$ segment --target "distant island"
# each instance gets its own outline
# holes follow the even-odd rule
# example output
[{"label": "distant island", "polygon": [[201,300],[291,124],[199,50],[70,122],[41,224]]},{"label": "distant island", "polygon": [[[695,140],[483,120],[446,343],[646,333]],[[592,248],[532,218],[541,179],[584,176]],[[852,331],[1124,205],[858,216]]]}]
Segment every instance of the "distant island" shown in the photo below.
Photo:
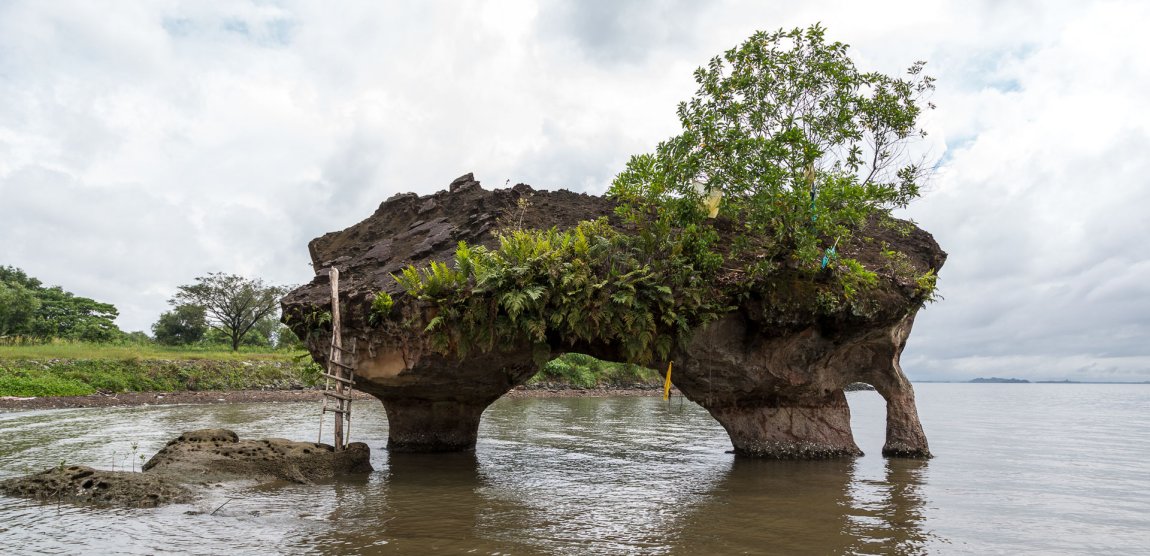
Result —
[{"label": "distant island", "polygon": [[1014,378],[1003,378],[995,377],[987,378],[979,377],[981,378],[976,378],[969,381],[971,383],[1008,383],[1012,384],[1023,383],[1030,383],[1029,380]]}]

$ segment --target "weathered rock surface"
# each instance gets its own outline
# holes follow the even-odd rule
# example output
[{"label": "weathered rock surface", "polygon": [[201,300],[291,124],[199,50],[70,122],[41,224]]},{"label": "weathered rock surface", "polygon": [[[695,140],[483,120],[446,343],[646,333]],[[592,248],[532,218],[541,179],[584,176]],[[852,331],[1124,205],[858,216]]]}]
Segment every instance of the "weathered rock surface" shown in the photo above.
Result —
[{"label": "weathered rock surface", "polygon": [[324,362],[329,349],[328,337],[312,334],[308,316],[330,309],[330,283],[325,269],[333,265],[339,267],[344,336],[356,338],[356,388],[382,400],[389,422],[389,450],[419,452],[455,451],[473,449],[482,412],[494,401],[538,372],[530,345],[483,354],[476,353],[464,360],[418,349],[394,349],[386,330],[378,330],[368,322],[371,299],[378,292],[401,293],[391,276],[409,264],[451,260],[459,241],[492,247],[497,243],[492,232],[500,223],[528,228],[573,227],[580,221],[610,215],[613,205],[605,199],[566,191],[536,191],[522,183],[508,189],[486,191],[468,174],[453,181],[448,190],[422,197],[412,194],[396,195],[384,202],[370,218],[342,231],[325,234],[308,245],[317,275],[311,284],[294,290],[283,302],[285,319],[304,338],[315,360]]},{"label": "weathered rock surface", "polygon": [[345,474],[364,473],[371,471],[369,447],[362,443],[350,443],[344,451],[336,452],[331,445],[282,439],[240,440],[234,432],[224,429],[206,429],[184,433],[170,442],[142,466],[143,472],[176,477],[185,482],[216,482],[238,478],[261,481],[279,480],[304,484]]},{"label": "weathered rock surface", "polygon": [[234,432],[224,429],[205,429],[184,433],[170,442],[142,466],[142,472],[105,471],[83,466],[64,466],[51,468],[36,474],[0,481],[0,494],[56,501],[126,507],[151,507],[172,503],[190,502],[197,497],[196,488],[207,484],[240,480],[261,482],[280,481],[310,483],[342,475],[372,472],[369,447],[361,443],[352,443],[343,451],[336,453],[331,445],[276,439],[240,440]]},{"label": "weathered rock surface", "polygon": [[135,472],[98,470],[90,467],[74,466],[54,467],[32,475],[0,481],[0,494],[60,502],[124,507],[154,507],[171,503],[190,502],[194,497],[192,490],[169,477]]},{"label": "weathered rock surface", "polygon": [[[500,222],[531,228],[569,228],[581,221],[610,215],[614,205],[607,199],[561,191],[535,191],[524,185],[487,192],[468,174],[454,181],[448,190],[422,197],[407,193],[384,201],[371,217],[342,231],[327,234],[308,245],[317,277],[283,299],[285,321],[306,340],[314,359],[324,362],[329,346],[315,316],[330,309],[330,286],[325,268],[339,267],[344,338],[356,338],[356,387],[382,400],[389,419],[389,449],[400,451],[453,451],[474,448],[480,415],[490,403],[537,372],[531,345],[483,354],[473,352],[463,359],[442,356],[419,346],[395,346],[395,333],[369,323],[371,298],[379,291],[401,294],[391,275],[408,265],[450,261],[458,241],[493,246],[495,226]],[[845,308],[829,316],[813,311],[808,279],[776,279],[743,300],[729,314],[694,331],[693,340],[675,351],[673,382],[690,399],[704,406],[729,431],[736,453],[755,457],[817,458],[861,455],[851,433],[849,411],[843,389],[854,381],[873,385],[888,402],[887,441],[882,453],[889,456],[929,457],[930,452],[917,415],[913,391],[899,366],[899,358],[923,300],[914,283],[896,271],[879,272],[880,286],[869,309]],[[871,223],[865,234],[874,239],[844,253],[874,269],[884,269],[883,244],[895,247],[906,257],[897,263],[920,274],[941,268],[946,256],[931,236],[911,223],[890,227]],[[621,360],[620,352],[611,346],[581,346],[597,358]],[[550,348],[553,356],[573,348],[557,339]]]}]

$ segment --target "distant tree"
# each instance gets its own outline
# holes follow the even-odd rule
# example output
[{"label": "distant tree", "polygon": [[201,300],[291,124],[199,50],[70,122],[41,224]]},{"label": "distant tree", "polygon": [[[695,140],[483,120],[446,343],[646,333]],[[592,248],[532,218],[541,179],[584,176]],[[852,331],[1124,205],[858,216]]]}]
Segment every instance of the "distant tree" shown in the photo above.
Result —
[{"label": "distant tree", "polygon": [[7,283],[0,281],[0,338],[11,336],[26,334],[30,321],[40,307],[40,303],[33,290],[19,283]]},{"label": "distant tree", "polygon": [[166,345],[187,345],[197,343],[203,339],[208,329],[205,307],[192,304],[183,304],[161,314],[158,321],[152,327],[153,335],[158,343]]},{"label": "distant tree", "polygon": [[298,337],[290,327],[280,324],[276,331],[275,349],[280,349],[301,350],[305,349],[305,344]]},{"label": "distant tree", "polygon": [[36,278],[28,276],[25,272],[18,268],[11,266],[0,266],[0,283],[11,284],[19,284],[29,289],[36,290],[41,288],[42,282]]},{"label": "distant tree", "polygon": [[40,280],[29,276],[18,268],[0,265],[0,335],[19,335],[41,340],[59,338],[95,342],[106,342],[120,339],[124,334],[113,322],[119,313],[113,305],[74,295],[57,286],[45,288]]},{"label": "distant tree", "polygon": [[144,332],[142,331],[133,331],[124,335],[123,340],[124,342],[132,344],[149,344],[153,343],[153,339]]},{"label": "distant tree", "polygon": [[[254,324],[247,334],[241,339],[240,346],[269,349],[274,347],[274,338],[275,328],[278,324],[278,311],[274,311]],[[230,345],[232,337],[226,332],[214,328],[207,331],[203,341],[208,344],[219,345]]]},{"label": "distant tree", "polygon": [[118,311],[113,305],[78,296],[55,286],[39,290],[40,306],[30,324],[30,335],[42,340],[61,338],[99,343],[114,341],[122,337],[123,333],[115,324],[114,320],[118,315]]},{"label": "distant tree", "polygon": [[203,307],[210,327],[221,332],[227,337],[233,351],[237,350],[247,335],[263,320],[276,312],[279,307],[279,300],[287,291],[287,287],[267,285],[260,279],[248,279],[241,276],[216,272],[196,278],[196,284],[178,286],[179,291],[170,302],[173,306],[192,305]]}]

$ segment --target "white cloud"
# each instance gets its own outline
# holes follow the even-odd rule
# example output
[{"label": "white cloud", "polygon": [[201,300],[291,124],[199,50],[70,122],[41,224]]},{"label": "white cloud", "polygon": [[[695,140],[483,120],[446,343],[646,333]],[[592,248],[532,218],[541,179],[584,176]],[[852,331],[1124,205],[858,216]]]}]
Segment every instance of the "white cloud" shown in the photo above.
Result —
[{"label": "white cloud", "polygon": [[838,2],[597,3],[519,0],[507,3],[277,2],[170,2],[100,4],[85,2],[6,2],[0,6],[0,264],[13,264],[50,283],[118,306],[125,329],[148,329],[176,286],[209,271],[241,272],[288,284],[310,279],[305,243],[314,236],[353,224],[397,191],[437,191],[463,172],[472,171],[490,187],[519,182],[600,192],[630,155],[650,149],[677,129],[674,106],[693,92],[692,70],[756,30],[824,23],[831,38],[849,43],[861,67],[895,73],[921,58],[939,81],[925,149],[943,157],[944,166],[922,202],[908,211],[952,253],[941,282],[946,300],[921,313],[903,365],[914,378],[961,378],[985,373],[1039,378],[1122,377],[1149,379],[1147,260],[1136,242],[1147,235],[1150,113],[1141,106],[1150,82],[1150,65],[1135,42],[1150,18],[1146,8],[1135,2]]}]

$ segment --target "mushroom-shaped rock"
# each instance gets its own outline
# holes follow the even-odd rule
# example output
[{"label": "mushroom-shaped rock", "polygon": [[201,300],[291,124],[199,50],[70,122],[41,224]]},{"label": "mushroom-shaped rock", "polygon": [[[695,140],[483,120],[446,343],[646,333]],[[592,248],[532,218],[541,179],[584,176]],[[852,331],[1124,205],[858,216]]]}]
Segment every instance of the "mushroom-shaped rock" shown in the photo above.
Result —
[{"label": "mushroom-shaped rock", "polygon": [[[426,196],[403,194],[387,199],[370,217],[342,231],[326,234],[308,244],[317,277],[283,299],[284,321],[302,338],[316,361],[324,364],[330,347],[330,288],[326,268],[338,267],[343,337],[355,343],[355,386],[383,401],[389,422],[389,449],[397,451],[454,451],[474,448],[481,413],[489,404],[536,373],[540,361],[567,351],[580,351],[606,360],[625,361],[630,353],[619,342],[567,337],[550,329],[531,342],[516,338],[494,338],[485,348],[433,347],[429,332],[441,318],[436,304],[414,302],[392,277],[409,265],[426,268],[433,263],[451,265],[459,243],[496,248],[499,229],[572,229],[581,222],[611,216],[615,207],[609,199],[564,191],[536,191],[524,184],[488,192],[469,174],[454,180],[448,190]],[[929,234],[908,223],[885,217],[874,217],[858,234],[866,239],[839,250],[874,270],[877,281],[864,301],[843,302],[819,294],[819,283],[830,283],[830,269],[818,276],[784,270],[740,287],[740,294],[725,301],[725,313],[698,322],[668,354],[675,362],[673,379],[684,395],[706,408],[727,430],[738,455],[781,458],[826,458],[861,454],[851,434],[844,387],[856,381],[873,385],[888,402],[888,431],[884,455],[929,458],[929,449],[915,410],[913,390],[898,364],[916,313],[929,294],[914,277],[932,278],[947,256]],[[722,244],[731,245],[739,225],[720,219],[713,224]],[[371,307],[381,291],[396,301],[379,306]],[[621,234],[632,233],[625,224],[612,220],[610,225]],[[718,281],[740,281],[737,272]]]}]

